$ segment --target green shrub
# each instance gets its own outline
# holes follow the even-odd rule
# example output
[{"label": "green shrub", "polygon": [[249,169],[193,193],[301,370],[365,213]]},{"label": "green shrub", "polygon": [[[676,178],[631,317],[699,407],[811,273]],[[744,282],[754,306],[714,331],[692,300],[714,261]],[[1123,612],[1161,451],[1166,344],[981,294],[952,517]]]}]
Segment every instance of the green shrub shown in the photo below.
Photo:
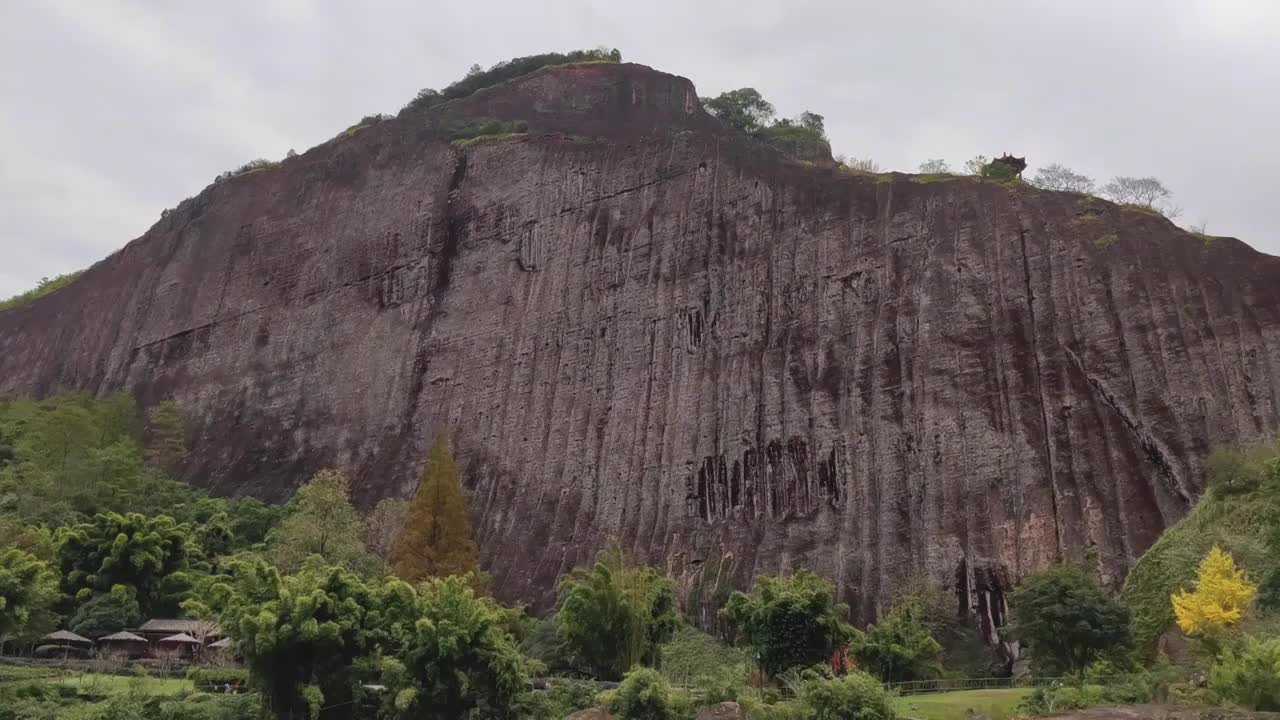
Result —
[{"label": "green shrub", "polygon": [[1102,591],[1091,575],[1076,565],[1059,564],[1026,578],[1011,596],[1009,604],[1012,609],[1012,635],[1021,641],[1027,649],[1036,672],[1051,675],[1082,672],[1097,659],[1122,657],[1133,650],[1133,636],[1129,609]]},{"label": "green shrub", "polygon": [[749,594],[735,591],[720,614],[734,627],[741,640],[750,645],[764,670],[772,677],[791,669],[826,662],[836,650],[857,639],[860,634],[844,621],[848,606],[835,602],[833,584],[807,571],[801,571],[789,576],[757,576]]},{"label": "green shrub", "polygon": [[1018,705],[1019,712],[1028,715],[1043,715],[1087,708],[1105,702],[1102,687],[1088,685],[1076,686],[1055,684],[1051,686],[1037,688]]},{"label": "green shrub", "polygon": [[[727,688],[746,685],[752,669],[751,657],[741,648],[727,646],[710,635],[692,627],[686,626],[677,631],[671,639],[661,647],[661,672],[674,685],[682,687],[696,687],[714,692],[717,696],[724,696]],[[715,702],[734,699],[729,696]]]},{"label": "green shrub", "polygon": [[247,669],[239,667],[216,668],[212,667],[194,667],[188,671],[187,678],[191,680],[197,689],[202,689],[212,686],[221,686],[229,684],[233,686],[247,686],[249,681],[249,674]]},{"label": "green shrub", "polygon": [[196,693],[181,700],[162,702],[159,707],[158,720],[250,720],[261,717],[268,717],[262,713],[260,696],[256,694],[241,694],[227,695]]},{"label": "green shrub", "polygon": [[531,720],[561,720],[575,712],[599,706],[599,693],[591,683],[564,679],[553,679],[546,690],[529,692],[522,700],[517,709],[517,716]]},{"label": "green shrub", "polygon": [[651,668],[637,667],[626,675],[621,685],[610,699],[609,708],[617,720],[677,720],[688,717],[691,713],[691,707],[686,700],[677,696],[663,676]]},{"label": "green shrub", "polygon": [[933,637],[923,618],[924,608],[920,603],[905,602],[897,605],[879,622],[868,628],[864,642],[856,654],[860,665],[881,678],[884,682],[896,682],[928,679],[941,675],[941,667],[937,660],[943,648]]},{"label": "green shrub", "polygon": [[813,720],[845,720],[852,717],[861,720],[892,720],[897,717],[891,696],[875,678],[863,672],[855,672],[842,677],[808,682],[803,688],[801,698],[803,705],[811,711]]},{"label": "green shrub", "polygon": [[1231,703],[1251,710],[1264,711],[1280,711],[1280,637],[1267,639],[1249,638],[1239,652],[1230,648],[1223,653],[1211,670],[1209,681],[1209,688],[1220,703]]}]

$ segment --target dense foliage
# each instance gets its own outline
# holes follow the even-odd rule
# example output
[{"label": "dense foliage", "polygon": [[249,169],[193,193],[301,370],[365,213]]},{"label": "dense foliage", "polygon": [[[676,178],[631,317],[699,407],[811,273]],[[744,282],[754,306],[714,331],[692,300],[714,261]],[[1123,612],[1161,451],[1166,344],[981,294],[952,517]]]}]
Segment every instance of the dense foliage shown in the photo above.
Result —
[{"label": "dense foliage", "polygon": [[478,550],[474,541],[470,512],[454,460],[448,434],[441,434],[435,441],[416,493],[410,504],[403,528],[391,548],[389,560],[394,574],[410,583],[426,578],[470,574],[478,571]]},{"label": "dense foliage", "polygon": [[305,562],[297,574],[286,575],[256,556],[229,562],[228,573],[208,590],[208,603],[229,636],[236,638],[238,652],[244,657],[254,683],[278,717],[303,717],[322,706],[352,701],[356,681],[356,664],[396,635],[406,633],[414,621],[414,590],[401,582],[368,583],[342,566],[325,565],[317,556]]},{"label": "dense foliage", "polygon": [[286,510],[287,514],[270,537],[269,553],[272,560],[284,573],[296,572],[310,556],[318,556],[328,562],[365,574],[373,573],[377,563],[366,551],[364,519],[350,502],[350,486],[346,475],[339,470],[327,469],[321,471],[298,489]]},{"label": "dense foliage", "polygon": [[47,564],[29,553],[16,548],[0,548],[0,636],[25,636],[29,631],[46,632],[52,629],[50,621],[52,608],[58,596],[56,577]]},{"label": "dense foliage", "polygon": [[506,628],[508,613],[491,599],[477,595],[465,577],[428,579],[414,595],[402,584],[396,587],[397,601],[406,604],[407,616],[415,621],[394,626],[386,656],[382,661],[382,680],[387,687],[385,709],[388,717],[418,718],[448,720],[473,716],[498,719],[514,716],[521,697],[530,690],[524,660]]},{"label": "dense foliage", "polygon": [[609,706],[611,711],[618,720],[681,720],[687,713],[687,701],[677,695],[663,676],[651,668],[637,667],[627,673],[622,683],[611,699]]},{"label": "dense foliage", "polygon": [[897,716],[891,697],[879,681],[866,673],[854,672],[842,677],[810,681],[802,687],[801,699],[810,712],[811,720],[845,720],[852,717],[861,720],[894,720]]},{"label": "dense foliage", "polygon": [[741,640],[751,646],[762,669],[772,677],[789,669],[827,662],[833,653],[855,640],[860,634],[845,621],[848,611],[847,606],[835,602],[832,583],[807,571],[801,571],[789,576],[759,576],[755,580],[750,593],[734,592],[721,614],[736,630]]},{"label": "dense foliage", "polygon": [[1091,576],[1075,565],[1059,564],[1024,580],[1010,598],[1014,634],[1026,647],[1038,674],[1055,675],[1081,672],[1095,660],[1106,657],[1122,657],[1132,649],[1133,639],[1129,611],[1125,606],[1102,591]]},{"label": "dense foliage", "polygon": [[1209,686],[1219,702],[1236,704],[1251,710],[1266,711],[1280,711],[1280,636],[1265,639],[1249,638],[1239,650],[1227,649],[1211,670],[1209,681]]},{"label": "dense foliage", "polygon": [[109,592],[116,586],[131,587],[144,614],[175,612],[191,580],[186,574],[191,547],[191,528],[167,516],[148,517],[137,513],[107,513],[98,515],[90,522],[60,529],[57,536],[59,547],[58,554],[64,592],[82,602],[89,600],[95,593]]},{"label": "dense foliage", "polygon": [[879,622],[867,629],[865,639],[856,652],[859,665],[887,682],[897,682],[926,679],[937,676],[941,670],[938,660],[942,647],[932,635],[923,618],[924,609],[921,603],[913,601],[899,603]]},{"label": "dense foliage", "polygon": [[653,568],[632,564],[620,549],[614,547],[603,552],[591,568],[580,568],[562,579],[560,607],[556,617],[566,643],[600,678],[617,679],[637,665],[657,665],[660,646],[674,634],[677,625],[674,586],[670,579],[658,574]]},{"label": "dense foliage", "polygon": [[124,585],[116,585],[108,592],[97,594],[79,606],[67,622],[68,629],[77,634],[90,639],[96,639],[132,627],[136,627],[143,621],[141,608],[137,600],[135,588]]}]

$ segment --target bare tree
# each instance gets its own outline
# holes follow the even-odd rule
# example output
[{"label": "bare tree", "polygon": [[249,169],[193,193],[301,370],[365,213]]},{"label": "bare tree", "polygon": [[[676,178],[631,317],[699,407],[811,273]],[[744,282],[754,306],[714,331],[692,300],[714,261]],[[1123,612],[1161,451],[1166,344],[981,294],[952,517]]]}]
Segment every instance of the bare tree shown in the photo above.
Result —
[{"label": "bare tree", "polygon": [[1172,194],[1159,179],[1152,177],[1137,178],[1133,177],[1117,176],[1101,188],[1101,195],[1119,204],[1131,205],[1156,211],[1172,219],[1181,214],[1181,209],[1170,202]]},{"label": "bare tree", "polygon": [[849,158],[845,164],[851,169],[856,171],[872,173],[877,173],[881,172],[881,168],[877,162],[870,158]]},{"label": "bare tree", "polygon": [[981,175],[984,168],[989,164],[989,160],[983,155],[978,155],[970,160],[966,161],[964,168],[964,174],[977,176]]},{"label": "bare tree", "polygon": [[948,163],[943,159],[930,158],[919,165],[918,171],[922,174],[950,174],[952,171]]},{"label": "bare tree", "polygon": [[404,526],[408,515],[409,501],[398,498],[385,498],[377,504],[366,520],[366,547],[371,553],[386,561],[389,557],[391,548]]},{"label": "bare tree", "polygon": [[1095,183],[1093,179],[1085,175],[1077,173],[1067,167],[1057,163],[1053,163],[1038,169],[1034,177],[1030,180],[1030,184],[1040,189],[1066,191],[1081,193],[1093,193]]}]

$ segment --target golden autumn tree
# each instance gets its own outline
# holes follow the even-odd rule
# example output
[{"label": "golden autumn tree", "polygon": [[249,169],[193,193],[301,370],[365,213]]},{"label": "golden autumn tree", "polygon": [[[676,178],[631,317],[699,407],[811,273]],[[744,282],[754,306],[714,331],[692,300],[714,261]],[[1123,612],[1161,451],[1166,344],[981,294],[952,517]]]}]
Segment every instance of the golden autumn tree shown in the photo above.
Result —
[{"label": "golden autumn tree", "polygon": [[404,581],[415,583],[427,578],[473,573],[478,571],[478,551],[474,540],[468,503],[460,482],[447,433],[442,433],[434,444],[417,491],[410,505],[407,518],[391,549],[389,561],[393,572]]},{"label": "golden autumn tree", "polygon": [[1231,627],[1242,620],[1246,609],[1257,593],[1257,588],[1247,577],[1243,569],[1237,567],[1231,555],[1215,545],[1201,562],[1194,590],[1190,592],[1177,592],[1170,596],[1178,625],[1187,635],[1198,635]]}]

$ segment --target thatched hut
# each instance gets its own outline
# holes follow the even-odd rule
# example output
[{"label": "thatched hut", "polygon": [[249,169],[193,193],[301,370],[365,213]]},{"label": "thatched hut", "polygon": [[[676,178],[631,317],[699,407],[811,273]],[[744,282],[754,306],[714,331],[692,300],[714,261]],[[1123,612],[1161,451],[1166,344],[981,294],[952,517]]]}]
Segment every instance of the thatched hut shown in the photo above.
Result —
[{"label": "thatched hut", "polygon": [[126,631],[121,631],[98,639],[97,644],[99,650],[114,653],[122,654],[130,658],[144,657],[148,651],[150,643],[146,638]]},{"label": "thatched hut", "polygon": [[40,657],[59,657],[66,658],[72,655],[84,656],[93,644],[92,640],[66,630],[60,630],[47,635],[42,638],[43,644],[36,648],[36,655]]},{"label": "thatched hut", "polygon": [[180,633],[157,640],[156,645],[157,651],[173,652],[180,657],[192,658],[203,645],[201,641],[185,633]]}]

